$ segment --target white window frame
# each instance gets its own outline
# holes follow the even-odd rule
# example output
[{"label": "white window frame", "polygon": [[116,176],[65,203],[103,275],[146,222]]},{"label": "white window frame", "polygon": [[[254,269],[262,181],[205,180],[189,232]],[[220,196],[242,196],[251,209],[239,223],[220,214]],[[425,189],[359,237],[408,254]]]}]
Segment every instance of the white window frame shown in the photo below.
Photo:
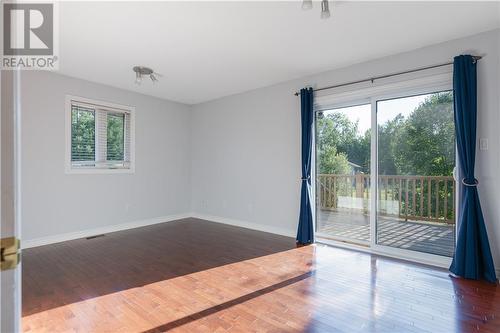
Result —
[{"label": "white window frame", "polygon": [[[376,84],[362,87],[354,86],[347,90],[316,97],[315,101],[314,110],[316,112],[353,105],[366,104],[371,104],[371,121],[372,129],[377,129],[377,101],[431,93],[438,91],[452,90],[452,74],[451,70],[423,76],[416,76],[387,83]],[[379,244],[376,241],[377,197],[378,186],[377,182],[378,168],[378,130],[372,130],[371,141],[371,168],[370,217],[370,240],[368,244],[362,245],[346,243],[340,239],[328,239],[329,236],[316,232],[316,236],[320,238],[319,242],[347,248],[352,248],[380,255],[441,267],[449,267],[453,258],[438,255],[397,248]],[[458,235],[458,212],[455,216],[455,231]],[[459,198],[457,194],[455,207],[459,207]],[[316,158],[312,169],[316,170]],[[318,216],[315,216],[315,224]],[[458,165],[458,159],[455,164]],[[316,192],[313,197],[316,198]]]},{"label": "white window frame", "polygon": [[[71,95],[66,95],[65,102],[65,174],[130,174],[135,173],[135,107],[123,105]],[[72,104],[88,105],[90,107],[97,109],[101,108],[107,111],[122,113],[128,113],[130,118],[130,141],[130,163],[128,167],[100,166],[86,166],[75,167],[71,160],[71,130],[72,108]],[[97,137],[96,139],[96,154],[97,152]],[[96,121],[97,119],[97,112],[96,114]]]}]

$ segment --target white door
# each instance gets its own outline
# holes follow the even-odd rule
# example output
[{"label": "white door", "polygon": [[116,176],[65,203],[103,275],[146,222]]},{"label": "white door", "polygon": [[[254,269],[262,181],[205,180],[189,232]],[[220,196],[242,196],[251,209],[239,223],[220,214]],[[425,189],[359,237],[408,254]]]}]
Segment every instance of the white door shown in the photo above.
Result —
[{"label": "white door", "polygon": [[1,152],[1,203],[0,207],[1,215],[0,233],[1,243],[0,300],[0,331],[7,333],[20,331],[21,305],[21,272],[19,247],[20,219],[19,172],[19,139],[20,135],[19,128],[20,105],[19,100],[19,71],[1,71]]}]

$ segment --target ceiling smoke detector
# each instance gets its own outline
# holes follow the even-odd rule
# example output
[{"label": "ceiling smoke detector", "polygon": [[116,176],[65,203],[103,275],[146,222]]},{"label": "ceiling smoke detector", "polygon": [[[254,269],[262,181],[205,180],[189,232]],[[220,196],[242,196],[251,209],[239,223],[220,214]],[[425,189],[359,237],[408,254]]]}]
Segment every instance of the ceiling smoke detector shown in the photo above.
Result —
[{"label": "ceiling smoke detector", "polygon": [[142,80],[144,76],[149,76],[149,77],[153,83],[154,83],[158,82],[158,78],[156,78],[161,76],[160,74],[156,73],[150,68],[142,66],[135,66],[134,65],[133,70],[136,74],[136,76],[135,83],[139,85],[142,83]]}]

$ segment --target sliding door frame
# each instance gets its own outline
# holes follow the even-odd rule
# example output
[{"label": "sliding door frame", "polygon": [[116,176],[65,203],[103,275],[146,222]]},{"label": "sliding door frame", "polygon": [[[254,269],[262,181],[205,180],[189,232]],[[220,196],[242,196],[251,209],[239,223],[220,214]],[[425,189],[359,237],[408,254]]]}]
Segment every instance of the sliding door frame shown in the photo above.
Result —
[{"label": "sliding door frame", "polygon": [[[370,242],[364,246],[354,244],[346,244],[344,240],[321,240],[322,242],[345,247],[358,249],[381,255],[398,258],[441,267],[449,267],[452,258],[443,256],[398,248],[377,244],[377,223],[378,163],[378,136],[377,113],[377,101],[414,96],[452,90],[452,74],[451,69],[447,71],[399,81],[361,87],[352,87],[346,91],[316,97],[315,104],[315,113],[332,109],[363,104],[371,104],[371,124],[370,183]],[[317,211],[317,193],[314,191],[315,205],[315,211]],[[316,171],[316,148],[315,150],[314,170]],[[459,197],[457,194],[455,207],[459,207],[458,203]],[[457,223],[455,223],[455,234],[457,231]],[[455,221],[457,222],[457,213],[455,213]],[[317,132],[315,129],[315,142]],[[460,186],[456,186],[457,191]]]}]

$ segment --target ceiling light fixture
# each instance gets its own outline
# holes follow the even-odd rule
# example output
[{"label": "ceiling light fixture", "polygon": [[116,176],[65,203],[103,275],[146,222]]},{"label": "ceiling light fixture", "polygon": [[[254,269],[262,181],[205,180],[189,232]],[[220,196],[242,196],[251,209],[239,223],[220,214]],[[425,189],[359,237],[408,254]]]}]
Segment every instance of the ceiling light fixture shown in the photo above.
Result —
[{"label": "ceiling light fixture", "polygon": [[[329,8],[329,1],[327,0],[321,0],[321,16],[320,14],[321,19],[326,19],[330,17],[331,16]],[[311,10],[313,7],[313,1],[311,0],[303,0],[302,3],[302,10]]]},{"label": "ceiling light fixture", "polygon": [[313,5],[312,0],[303,0],[302,5],[302,9],[305,10],[309,10],[313,8]]},{"label": "ceiling light fixture", "polygon": [[326,19],[330,17],[329,5],[328,0],[322,0],[321,5],[321,19]]},{"label": "ceiling light fixture", "polygon": [[156,78],[161,76],[160,74],[156,73],[150,68],[142,66],[135,66],[134,65],[133,70],[136,74],[135,84],[139,85],[141,84],[144,76],[149,76],[149,77],[153,83],[154,83],[158,82],[158,78]]}]

